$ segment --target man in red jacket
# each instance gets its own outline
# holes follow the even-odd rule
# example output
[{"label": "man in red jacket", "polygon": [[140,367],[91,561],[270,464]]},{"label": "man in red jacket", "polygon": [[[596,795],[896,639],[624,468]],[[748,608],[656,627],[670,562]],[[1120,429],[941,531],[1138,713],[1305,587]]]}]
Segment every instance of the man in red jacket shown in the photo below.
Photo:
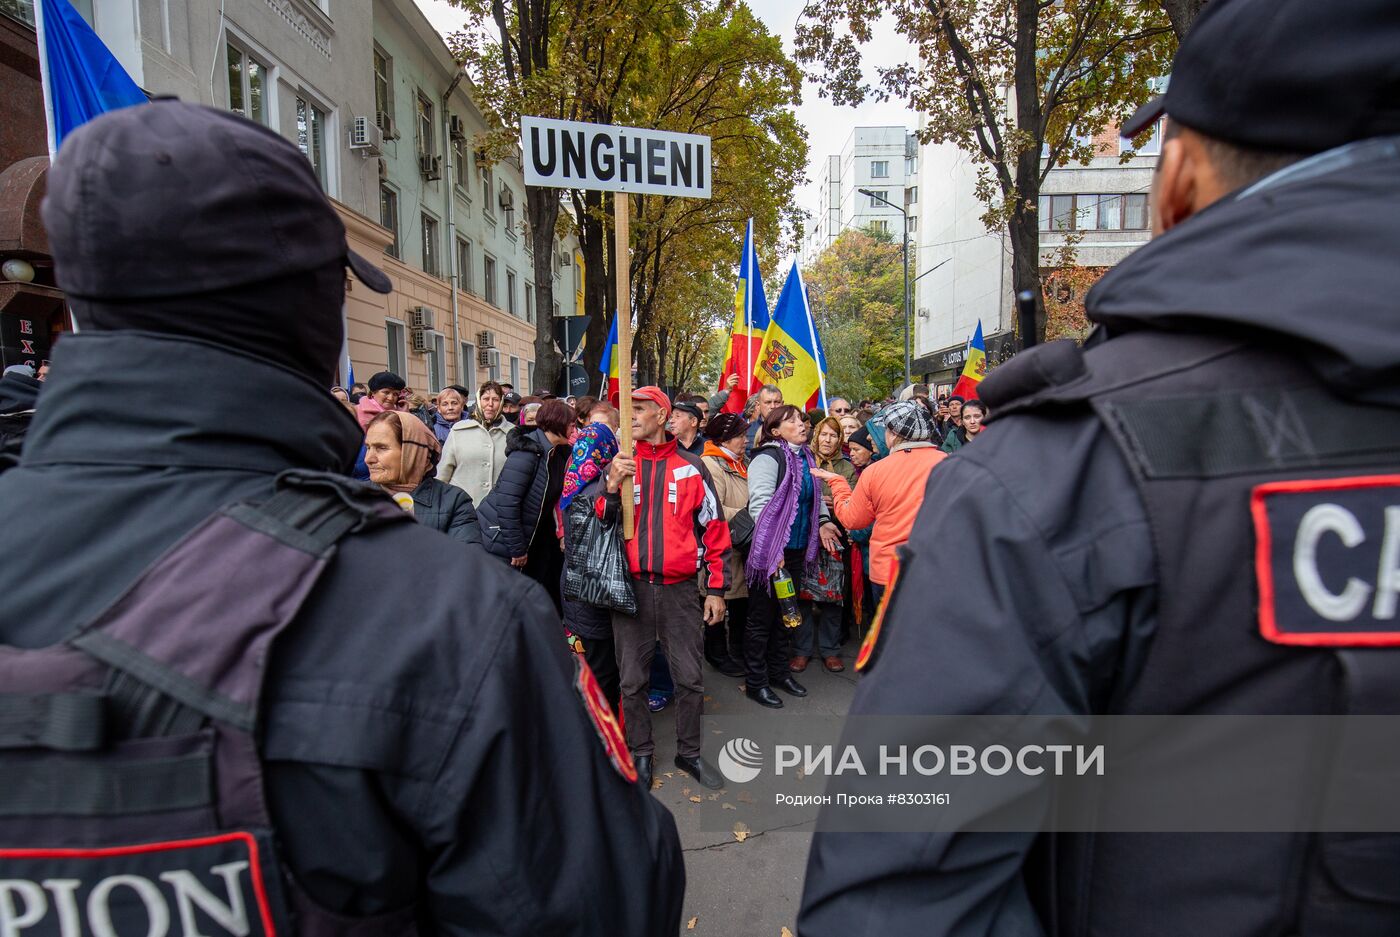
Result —
[{"label": "man in red jacket", "polygon": [[[620,486],[632,475],[637,534],[625,544],[638,606],[636,616],[615,613],[613,618],[626,736],[641,782],[650,789],[654,749],[647,695],[652,660],[658,639],[667,658],[675,687],[678,753],[674,763],[710,790],[722,787],[722,776],[700,755],[703,685],[701,665],[704,625],[724,620],[730,535],[711,480],[699,458],[679,448],[666,429],[672,403],[660,388],[648,385],[633,392],[632,427],[637,450],[634,459],[619,455],[611,462],[605,493],[595,507],[604,523],[614,524],[621,518]],[[702,616],[695,583],[698,566],[704,565],[706,593]]]}]

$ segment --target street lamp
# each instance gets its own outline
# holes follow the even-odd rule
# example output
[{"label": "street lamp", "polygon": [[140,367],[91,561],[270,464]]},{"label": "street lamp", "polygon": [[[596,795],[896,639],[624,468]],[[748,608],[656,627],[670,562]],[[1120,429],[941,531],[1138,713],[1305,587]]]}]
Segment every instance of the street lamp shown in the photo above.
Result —
[{"label": "street lamp", "polygon": [[910,298],[908,270],[908,211],[903,207],[895,204],[869,189],[861,188],[857,191],[873,200],[881,202],[899,211],[903,218],[902,246],[903,254],[904,289],[904,323],[905,327],[904,344],[904,385],[911,385],[911,339]]}]

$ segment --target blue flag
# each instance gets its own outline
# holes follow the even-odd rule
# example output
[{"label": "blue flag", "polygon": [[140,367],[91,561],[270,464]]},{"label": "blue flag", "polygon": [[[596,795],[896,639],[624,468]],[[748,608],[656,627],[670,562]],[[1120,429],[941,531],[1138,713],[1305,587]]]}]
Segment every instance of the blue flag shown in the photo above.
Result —
[{"label": "blue flag", "polygon": [[127,73],[98,36],[67,0],[39,0],[36,7],[46,108],[51,140],[51,153],[56,153],[64,138],[80,125],[105,112],[147,102],[147,96]]}]

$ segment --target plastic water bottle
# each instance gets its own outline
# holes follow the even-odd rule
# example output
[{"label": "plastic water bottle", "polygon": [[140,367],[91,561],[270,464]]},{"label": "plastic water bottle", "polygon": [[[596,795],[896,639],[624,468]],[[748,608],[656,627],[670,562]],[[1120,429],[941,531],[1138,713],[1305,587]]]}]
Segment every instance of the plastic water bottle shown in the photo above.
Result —
[{"label": "plastic water bottle", "polygon": [[794,581],[785,569],[779,569],[773,576],[771,580],[774,595],[778,603],[784,626],[791,629],[799,627],[802,623],[802,616],[796,600],[796,590]]}]

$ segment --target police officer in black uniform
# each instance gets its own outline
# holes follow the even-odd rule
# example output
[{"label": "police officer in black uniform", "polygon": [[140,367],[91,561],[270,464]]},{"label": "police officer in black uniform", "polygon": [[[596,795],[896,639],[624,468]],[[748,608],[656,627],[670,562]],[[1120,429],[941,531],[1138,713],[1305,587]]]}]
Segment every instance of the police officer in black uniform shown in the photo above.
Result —
[{"label": "police officer in black uniform", "polygon": [[[1179,51],[1168,92],[1125,124],[1125,135],[1140,133],[1164,112],[1168,127],[1153,185],[1154,239],[1118,265],[1088,294],[1088,314],[1099,325],[1082,348],[1060,341],[1026,352],[988,376],[982,390],[997,418],[977,444],[934,471],[874,653],[853,705],[854,714],[1400,714],[1400,626],[1395,600],[1400,581],[1382,555],[1387,515],[1400,520],[1400,64],[1400,6],[1390,0],[1217,0],[1208,5]],[[1378,935],[1400,933],[1400,837],[1391,835],[1229,834],[817,834],[812,847],[798,931],[805,937],[873,935]]]},{"label": "police officer in black uniform", "polygon": [[[306,599],[254,585],[235,595],[224,584],[257,556],[215,556],[173,580],[144,581],[154,602],[182,589],[232,621],[302,606],[265,655],[256,649],[221,662],[266,677],[251,690],[262,791],[225,774],[213,778],[220,797],[269,814],[285,881],[257,881],[260,909],[274,890],[291,893],[291,919],[301,933],[387,934],[653,935],[678,931],[684,876],[676,829],[666,809],[636,785],[619,738],[581,691],[587,677],[567,650],[549,596],[480,552],[413,523],[368,488],[345,479],[363,434],[329,391],[342,349],[345,290],[389,292],[388,278],[348,250],[344,228],[303,155],[287,139],[233,114],[174,101],[158,101],[101,116],[67,137],[52,169],[44,212],[57,267],[80,333],[62,339],[19,466],[0,476],[0,671],[18,655],[58,647],[93,622],[176,543],[226,505],[269,503],[282,474],[375,522],[345,536]],[[246,886],[247,857],[197,882],[186,869],[84,882],[76,893],[50,881],[20,882],[7,895],[6,926],[67,933],[83,913],[111,928],[119,909],[143,933],[160,931],[178,916],[208,934],[273,928],[219,880]],[[45,860],[15,847],[56,845],[23,838],[49,803],[130,815],[136,802],[209,800],[208,777],[194,776],[187,791],[154,790],[101,761],[112,736],[77,754],[39,750],[6,763],[15,772],[69,758],[75,769],[57,782],[18,791],[12,775],[0,785],[0,868],[37,868],[40,861],[116,861],[130,852],[87,850]],[[13,693],[15,680],[38,680],[33,668],[9,670],[0,701],[0,750],[51,739],[50,749],[81,747],[88,730],[111,733],[118,700],[141,700],[148,746],[164,745],[165,727],[186,721],[198,742],[201,711],[248,714],[133,653],[115,657],[109,640],[103,658],[118,663],[104,692],[108,721],[24,733],[33,712]],[[113,834],[136,845],[174,835],[196,815],[174,810]],[[193,660],[159,649],[179,669],[230,684],[198,660],[199,636],[173,634]],[[95,816],[68,826],[82,842],[97,836]],[[146,682],[176,690],[173,700],[130,689]],[[166,602],[173,632],[184,607]],[[163,848],[208,849],[208,839]],[[107,779],[82,791],[68,781]]]}]

